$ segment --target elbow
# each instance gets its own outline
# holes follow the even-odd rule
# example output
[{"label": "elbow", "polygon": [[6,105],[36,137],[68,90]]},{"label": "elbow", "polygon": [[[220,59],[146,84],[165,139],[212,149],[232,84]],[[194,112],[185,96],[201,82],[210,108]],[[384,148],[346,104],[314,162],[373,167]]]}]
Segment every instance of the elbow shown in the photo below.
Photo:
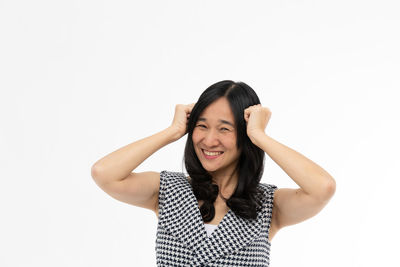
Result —
[{"label": "elbow", "polygon": [[100,175],[102,173],[100,169],[97,165],[93,165],[91,168],[91,176],[93,179],[94,180],[97,182],[100,180],[101,180]]},{"label": "elbow", "polygon": [[98,174],[98,167],[95,166],[97,165],[92,165],[91,170],[91,175],[94,180],[95,178]]},{"label": "elbow", "polygon": [[334,194],[336,191],[336,181],[331,177],[330,176],[329,182],[328,182],[326,187],[327,189],[328,194],[333,195],[334,195]]},{"label": "elbow", "polygon": [[336,191],[336,181],[331,177],[329,177],[328,181],[324,187],[322,196],[322,200],[323,202],[327,202],[332,198]]}]

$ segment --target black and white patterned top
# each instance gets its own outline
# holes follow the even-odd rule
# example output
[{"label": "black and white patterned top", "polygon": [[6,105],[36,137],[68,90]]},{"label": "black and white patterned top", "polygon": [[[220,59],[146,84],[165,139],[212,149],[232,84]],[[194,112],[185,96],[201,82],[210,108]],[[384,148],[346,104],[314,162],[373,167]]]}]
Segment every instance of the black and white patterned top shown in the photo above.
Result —
[{"label": "black and white patterned top", "polygon": [[269,266],[270,260],[270,250],[271,244],[268,240],[273,204],[273,196],[277,186],[270,184],[260,183],[259,187],[264,191],[263,207],[255,220],[244,219],[238,216],[230,209],[211,236],[207,236],[206,231],[196,198],[189,182],[183,173],[179,172],[161,171],[160,176],[159,205],[159,216],[156,240],[156,258],[157,266],[248,266]]}]

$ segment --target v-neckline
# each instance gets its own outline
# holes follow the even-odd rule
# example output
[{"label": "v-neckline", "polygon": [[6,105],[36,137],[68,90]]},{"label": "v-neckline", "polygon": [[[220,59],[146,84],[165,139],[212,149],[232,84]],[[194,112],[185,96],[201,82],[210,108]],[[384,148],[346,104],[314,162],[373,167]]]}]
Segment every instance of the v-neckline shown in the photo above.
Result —
[{"label": "v-neckline", "polygon": [[196,209],[197,222],[202,225],[201,226],[202,230],[202,235],[207,239],[212,239],[215,237],[214,233],[216,232],[220,232],[222,227],[226,224],[226,222],[231,215],[233,211],[229,208],[228,212],[226,213],[215,229],[210,236],[208,236],[204,221],[203,220],[200,210],[199,204],[197,199],[193,192],[193,189],[189,181],[186,179],[190,187],[192,203],[195,205]]},{"label": "v-neckline", "polygon": [[[207,231],[205,227],[205,224],[201,215],[201,213],[197,203],[197,216],[200,221],[202,225],[202,231],[206,238],[211,239],[214,237],[214,233],[218,231],[218,232],[222,231],[220,230],[225,224],[225,222],[230,215],[232,210],[229,208],[228,212],[227,212],[219,223],[220,224],[217,224],[215,229],[213,231],[210,236],[208,236]],[[197,202],[197,200],[195,201]]]}]

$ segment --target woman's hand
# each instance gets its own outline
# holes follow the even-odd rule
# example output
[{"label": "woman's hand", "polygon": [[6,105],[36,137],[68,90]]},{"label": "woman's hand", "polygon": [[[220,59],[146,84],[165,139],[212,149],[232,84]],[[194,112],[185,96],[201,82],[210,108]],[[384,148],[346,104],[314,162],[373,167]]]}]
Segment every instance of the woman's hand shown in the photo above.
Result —
[{"label": "woman's hand", "polygon": [[186,105],[182,104],[177,104],[175,107],[175,112],[174,116],[173,121],[170,127],[174,129],[177,133],[177,139],[179,139],[187,133],[187,125],[190,114],[195,103],[194,103]]},{"label": "woman's hand", "polygon": [[262,105],[261,104],[250,106],[244,110],[244,118],[246,122],[247,126],[247,134],[252,142],[255,143],[256,138],[261,134],[265,134],[265,129],[271,116],[271,112],[268,108],[260,106]]}]

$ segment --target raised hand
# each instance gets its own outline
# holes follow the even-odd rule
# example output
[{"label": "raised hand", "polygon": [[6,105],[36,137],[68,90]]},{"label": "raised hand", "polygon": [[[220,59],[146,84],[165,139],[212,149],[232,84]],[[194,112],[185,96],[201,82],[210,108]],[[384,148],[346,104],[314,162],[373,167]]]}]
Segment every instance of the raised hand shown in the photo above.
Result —
[{"label": "raised hand", "polygon": [[187,125],[190,115],[191,112],[195,104],[196,103],[194,103],[186,105],[184,104],[177,104],[175,107],[175,112],[173,120],[171,127],[175,129],[176,130],[178,135],[178,139],[179,139],[187,133]]},{"label": "raised hand", "polygon": [[254,143],[254,140],[258,134],[265,134],[265,129],[271,116],[271,112],[268,108],[260,106],[262,105],[261,104],[250,106],[244,110],[244,118],[246,122],[247,128],[247,134],[252,142]]}]

